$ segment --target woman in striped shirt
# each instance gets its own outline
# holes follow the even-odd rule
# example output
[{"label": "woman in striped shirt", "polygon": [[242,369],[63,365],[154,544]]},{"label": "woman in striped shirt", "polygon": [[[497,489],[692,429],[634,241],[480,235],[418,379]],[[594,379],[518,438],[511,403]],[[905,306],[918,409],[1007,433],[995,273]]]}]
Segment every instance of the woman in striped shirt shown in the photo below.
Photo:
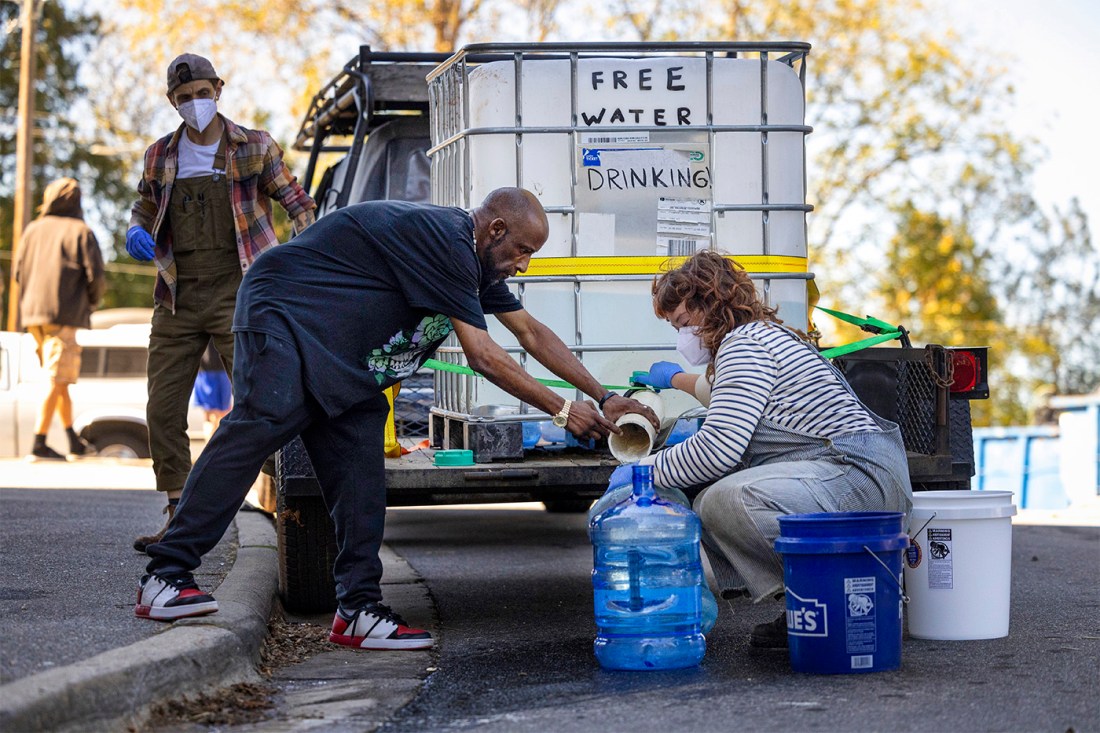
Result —
[{"label": "woman in striped shirt", "polygon": [[[681,489],[691,497],[704,526],[704,544],[723,598],[749,597],[755,601],[783,597],[783,564],[772,546],[779,533],[778,517],[798,513],[862,511],[909,511],[911,495],[906,455],[898,426],[875,415],[859,401],[838,371],[808,342],[782,324],[775,311],[761,301],[746,271],[716,252],[704,251],[653,281],[654,312],[679,331],[678,350],[691,364],[706,365],[705,375],[689,374],[670,361],[653,364],[647,381],[656,388],[677,388],[696,395],[708,407],[706,420],[695,436],[642,459],[653,466],[656,485]],[[775,621],[755,627],[751,640],[754,646],[786,647],[786,614]]]}]

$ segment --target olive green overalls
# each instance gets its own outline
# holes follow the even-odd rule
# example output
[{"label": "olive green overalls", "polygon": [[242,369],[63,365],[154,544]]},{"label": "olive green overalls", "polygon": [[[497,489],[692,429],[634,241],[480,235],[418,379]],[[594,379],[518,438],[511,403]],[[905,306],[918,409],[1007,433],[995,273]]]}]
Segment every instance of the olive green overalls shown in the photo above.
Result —
[{"label": "olive green overalls", "polygon": [[[228,181],[225,173],[175,180],[167,210],[177,275],[174,315],[167,305],[155,305],[149,347],[147,420],[150,434],[150,447],[158,491],[182,490],[191,467],[190,443],[187,434],[187,416],[190,397],[203,352],[211,338],[228,371],[232,375],[233,353],[232,325],[236,298],[242,275]],[[214,162],[214,170],[226,171],[227,134],[223,134]]]}]

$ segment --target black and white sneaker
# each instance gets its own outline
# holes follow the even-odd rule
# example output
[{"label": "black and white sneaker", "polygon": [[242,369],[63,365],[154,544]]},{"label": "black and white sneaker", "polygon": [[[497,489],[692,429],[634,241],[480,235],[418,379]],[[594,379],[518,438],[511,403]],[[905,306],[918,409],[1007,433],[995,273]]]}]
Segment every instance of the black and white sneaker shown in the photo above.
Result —
[{"label": "black and white sneaker", "polygon": [[331,642],[351,647],[372,650],[413,650],[430,648],[433,644],[432,636],[428,631],[409,627],[404,620],[387,606],[381,603],[372,603],[350,614],[341,609],[337,610],[329,638]]},{"label": "black and white sneaker", "polygon": [[135,611],[135,616],[157,620],[171,621],[182,618],[209,614],[218,611],[217,601],[210,595],[200,590],[189,572],[165,576],[151,574],[143,577],[140,584]]}]

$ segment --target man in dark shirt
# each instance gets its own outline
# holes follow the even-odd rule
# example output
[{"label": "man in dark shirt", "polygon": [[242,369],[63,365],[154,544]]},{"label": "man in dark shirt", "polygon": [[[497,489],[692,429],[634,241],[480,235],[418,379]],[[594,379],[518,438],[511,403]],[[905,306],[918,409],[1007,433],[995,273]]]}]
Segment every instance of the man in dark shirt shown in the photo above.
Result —
[{"label": "man in dark shirt", "polygon": [[[191,573],[228,527],[266,457],[297,435],[303,439],[334,522],[339,550],[334,563],[338,608],[329,640],[363,649],[419,649],[433,644],[429,632],[411,628],[381,601],[379,556],[385,517],[384,427],[389,408],[383,390],[415,372],[453,330],[472,369],[528,404],[566,419],[566,428],[578,438],[601,438],[619,430],[613,422],[625,412],[642,413],[657,426],[656,415],[641,403],[608,393],[549,328],[528,314],[502,281],[524,270],[548,237],[548,220],[534,195],[519,188],[494,190],[475,211],[398,202],[374,202],[355,205],[326,216],[292,241],[262,254],[249,269],[239,290],[235,319],[234,410],[224,419],[189,475],[179,507],[162,541],[146,549],[151,558],[134,613],[140,617],[169,620],[215,612],[217,601],[197,588]],[[493,313],[516,337],[525,350],[554,373],[603,403],[603,416],[592,403],[565,400],[530,377],[488,334],[485,313]]]}]

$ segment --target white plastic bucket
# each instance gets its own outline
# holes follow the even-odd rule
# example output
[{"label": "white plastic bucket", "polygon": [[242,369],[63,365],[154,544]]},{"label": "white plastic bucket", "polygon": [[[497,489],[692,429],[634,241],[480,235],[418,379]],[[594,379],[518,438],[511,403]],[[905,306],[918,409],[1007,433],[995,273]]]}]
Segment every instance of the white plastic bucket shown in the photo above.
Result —
[{"label": "white plastic bucket", "polygon": [[905,584],[910,600],[907,608],[909,633],[913,638],[940,640],[972,640],[1006,637],[1009,632],[1012,533],[1011,518],[1016,512],[1010,491],[949,491],[915,492],[909,521],[911,544],[905,555]]}]

